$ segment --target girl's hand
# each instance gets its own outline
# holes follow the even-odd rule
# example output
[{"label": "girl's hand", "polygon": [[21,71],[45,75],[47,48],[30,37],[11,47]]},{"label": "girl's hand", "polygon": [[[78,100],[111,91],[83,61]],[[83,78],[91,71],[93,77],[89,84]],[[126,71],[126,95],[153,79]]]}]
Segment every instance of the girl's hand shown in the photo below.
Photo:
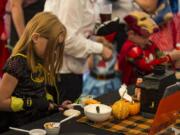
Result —
[{"label": "girl's hand", "polygon": [[53,102],[49,102],[49,106],[48,109],[49,111],[53,110],[57,110],[58,109],[58,105]]},{"label": "girl's hand", "polygon": [[73,103],[69,100],[65,100],[59,107],[60,112],[61,111],[65,109],[69,109],[69,105]]}]

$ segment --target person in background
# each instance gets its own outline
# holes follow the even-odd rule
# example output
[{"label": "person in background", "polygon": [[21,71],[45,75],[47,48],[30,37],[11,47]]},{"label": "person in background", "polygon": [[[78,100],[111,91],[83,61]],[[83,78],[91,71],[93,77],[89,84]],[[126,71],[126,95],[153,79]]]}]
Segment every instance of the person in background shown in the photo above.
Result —
[{"label": "person in background", "polygon": [[177,13],[179,12],[179,0],[170,0],[170,4],[171,6],[172,12],[176,14]]},{"label": "person in background", "polygon": [[[2,70],[3,66],[4,65],[6,61],[9,56],[9,53],[6,47],[7,43],[7,34],[6,34],[7,32],[5,28],[5,24],[6,24],[4,19],[5,15],[7,15],[6,11],[5,13],[5,9],[7,2],[7,0],[1,0],[0,3],[0,80],[1,82],[1,78],[3,74]],[[7,123],[8,123],[5,117],[6,117],[7,114],[3,112],[0,112],[0,133],[4,131],[8,128]]]},{"label": "person in background", "polygon": [[45,0],[10,0],[11,10],[11,25],[10,38],[10,42],[8,47],[11,49],[13,48],[18,40],[22,34],[28,21],[37,13],[43,10],[44,6]]},{"label": "person in background", "polygon": [[[158,47],[160,50],[165,51],[170,51],[174,48],[176,48],[176,44],[179,43],[180,38],[179,38],[180,36],[178,30],[179,32],[179,24],[180,16],[177,10],[178,1],[176,0],[156,0],[148,2],[149,1],[143,0],[135,0],[135,2],[139,5],[141,9],[150,15],[153,19],[159,26],[160,28],[159,32],[152,34],[150,38]],[[159,40],[160,39],[162,40]]]},{"label": "person in background", "polygon": [[117,56],[115,40],[115,35],[119,32],[117,28],[119,27],[119,18],[113,20],[107,21],[99,26],[95,31],[96,31],[95,35],[99,35],[104,36],[98,39],[101,40],[104,42],[109,42],[114,44],[111,45],[110,43],[109,47],[113,50],[113,55],[111,59],[109,60],[105,60],[99,55],[91,55],[88,60],[89,68],[90,72],[86,76],[84,80],[83,86],[83,90],[82,97],[85,96],[92,95],[90,96],[97,97],[103,95],[103,94],[119,90],[121,84],[121,80],[118,67]]},{"label": "person in background", "polygon": [[74,101],[80,96],[82,92],[83,78],[83,73],[85,68],[85,64],[87,59],[90,54],[101,54],[104,59],[108,59],[112,57],[112,50],[105,46],[103,46],[103,43],[98,43],[96,40],[96,35],[92,38],[95,25],[100,20],[99,16],[97,1],[95,0],[46,0],[45,7],[44,11],[49,11],[54,13],[62,22],[66,27],[67,29],[67,37],[65,42],[65,46],[62,69],[58,71],[57,72],[58,76],[60,76],[60,78],[58,82],[58,86],[60,87],[60,95],[59,99],[62,101],[67,99],[73,101]]},{"label": "person in background", "polygon": [[[156,11],[159,11],[157,15],[154,19],[157,20],[160,30],[159,32],[153,34],[150,38],[158,47],[161,50],[167,54],[169,54],[171,57],[174,64],[174,68],[176,73],[177,78],[180,78],[179,75],[180,64],[179,63],[179,53],[180,35],[180,14],[178,13],[177,4],[178,6],[178,1],[174,0],[175,1],[170,0],[169,4],[167,0],[159,0]],[[165,9],[161,8],[163,4],[167,6],[163,6],[164,8]],[[162,10],[159,10],[160,9]],[[162,40],[159,40],[160,39]]]},{"label": "person in background", "polygon": [[[170,55],[172,59],[173,64],[175,69],[177,78],[180,78],[179,76],[179,72],[180,66],[178,58],[179,58],[179,53],[180,35],[180,15],[178,11],[178,1],[176,0],[157,0],[155,1],[151,1],[155,3],[153,4],[149,4],[144,1],[144,3],[146,3],[150,9],[154,9],[150,11],[152,12],[148,12],[146,7],[141,6],[145,11],[149,13],[159,26],[160,28],[159,32],[155,33],[151,35],[150,40],[151,40],[157,45],[159,49],[165,53]],[[138,3],[143,2],[143,0],[136,0]]]},{"label": "person in background", "polygon": [[119,54],[119,68],[122,73],[122,82],[128,85],[133,84],[135,83],[138,77],[142,77],[147,74],[151,73],[154,66],[163,63],[168,62],[170,59],[169,55],[165,56],[162,56],[162,54],[154,43],[149,40],[149,36],[153,33],[157,31],[158,31],[158,27],[156,23],[151,19],[149,15],[144,12],[140,11],[134,11],[124,18],[127,24],[129,29],[128,34],[128,39],[123,46]]},{"label": "person in background", "polygon": [[5,9],[7,2],[7,0],[1,0],[0,3],[0,78],[1,78],[3,73],[2,72],[3,65],[4,65],[8,57],[9,57],[9,53],[6,47],[7,43],[7,33],[5,25],[5,21],[4,17],[6,14]]},{"label": "person in background", "polygon": [[153,13],[151,12],[155,11],[156,7],[157,9],[157,4],[159,0],[134,0],[138,5],[141,9],[149,13]]},{"label": "person in background", "polygon": [[116,43],[117,41],[118,46],[116,48],[117,52],[119,52],[121,48],[125,41],[126,41],[127,37],[126,25],[123,18],[131,12],[137,10],[141,10],[134,1],[135,0],[99,0],[98,3],[99,1],[99,6],[103,5],[112,4],[112,19],[116,18],[116,17],[120,18],[120,26],[118,30],[119,30],[119,31],[116,36],[115,39]]},{"label": "person in background", "polygon": [[9,126],[20,126],[24,124],[38,119],[47,115],[51,111],[56,111],[57,107],[53,100],[53,98],[48,92],[48,85],[56,86],[55,83],[55,71],[60,70],[62,66],[63,55],[64,45],[64,41],[66,37],[66,29],[56,16],[50,13],[46,12],[42,12],[34,16],[28,23],[22,35],[14,48],[11,56],[8,60],[3,69],[4,73],[2,79],[0,83],[0,112],[6,112],[6,117],[9,118]]},{"label": "person in background", "polygon": [[168,56],[169,54],[171,58],[174,65],[176,78],[178,82],[179,81],[180,83],[180,47],[177,46],[176,48],[169,52],[167,52]]}]

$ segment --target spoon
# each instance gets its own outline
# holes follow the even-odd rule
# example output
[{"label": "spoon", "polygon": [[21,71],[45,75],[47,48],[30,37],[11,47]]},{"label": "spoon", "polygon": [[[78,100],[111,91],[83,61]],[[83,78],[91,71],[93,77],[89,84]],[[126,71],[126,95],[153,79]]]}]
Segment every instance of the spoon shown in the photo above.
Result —
[{"label": "spoon", "polygon": [[60,125],[61,124],[77,116],[75,113],[74,115],[72,115],[64,119],[59,122],[56,122],[54,125],[54,127],[59,127]]},{"label": "spoon", "polygon": [[46,131],[42,129],[38,129],[26,130],[18,128],[13,127],[9,127],[9,129],[17,131],[29,133],[27,134],[32,135],[46,135]]},{"label": "spoon", "polygon": [[29,133],[31,132],[28,130],[26,130],[18,128],[13,127],[9,127],[9,129],[13,130],[18,131]]},{"label": "spoon", "polygon": [[84,105],[83,104],[73,103],[71,104],[70,105],[69,103],[68,108],[73,108],[75,106],[79,106],[83,108],[84,108]]}]

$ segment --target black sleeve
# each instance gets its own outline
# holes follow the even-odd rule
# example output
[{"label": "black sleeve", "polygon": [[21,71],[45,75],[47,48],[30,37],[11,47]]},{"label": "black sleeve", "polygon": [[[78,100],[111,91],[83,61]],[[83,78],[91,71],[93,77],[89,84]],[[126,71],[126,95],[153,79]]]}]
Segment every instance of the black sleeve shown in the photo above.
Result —
[{"label": "black sleeve", "polygon": [[11,75],[18,79],[18,80],[22,78],[24,73],[24,70],[28,70],[26,69],[27,67],[27,63],[26,58],[25,58],[21,56],[13,56],[15,57],[10,57],[6,63],[3,69],[3,72],[6,73],[10,74]]}]

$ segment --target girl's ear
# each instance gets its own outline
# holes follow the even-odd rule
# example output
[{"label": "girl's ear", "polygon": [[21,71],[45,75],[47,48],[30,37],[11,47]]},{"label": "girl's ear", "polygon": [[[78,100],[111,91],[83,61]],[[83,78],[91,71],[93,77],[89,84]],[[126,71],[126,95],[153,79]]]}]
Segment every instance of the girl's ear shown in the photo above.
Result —
[{"label": "girl's ear", "polygon": [[65,37],[61,35],[59,37],[59,43],[62,43],[65,39]]},{"label": "girl's ear", "polygon": [[35,43],[37,43],[40,36],[40,34],[38,33],[33,33],[31,37],[32,41]]}]

